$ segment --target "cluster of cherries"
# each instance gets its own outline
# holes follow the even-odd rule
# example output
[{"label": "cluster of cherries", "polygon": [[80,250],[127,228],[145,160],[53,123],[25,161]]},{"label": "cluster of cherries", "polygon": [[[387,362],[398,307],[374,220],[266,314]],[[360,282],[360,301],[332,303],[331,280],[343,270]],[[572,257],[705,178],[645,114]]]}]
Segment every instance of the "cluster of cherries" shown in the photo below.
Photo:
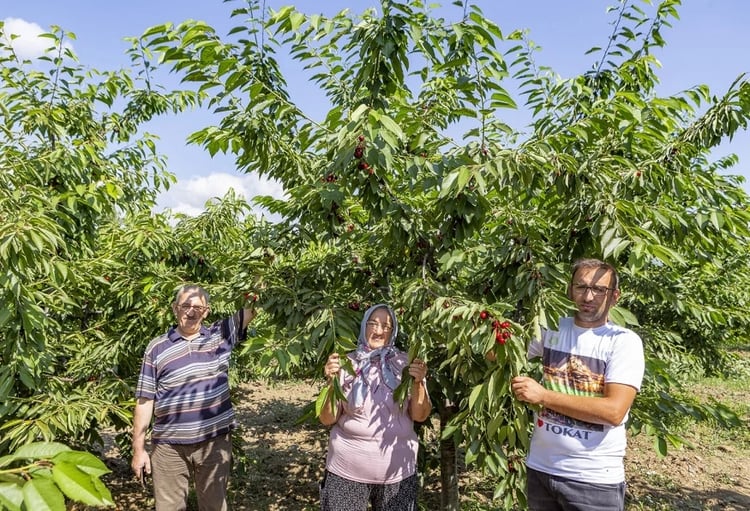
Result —
[{"label": "cluster of cherries", "polygon": [[[355,159],[359,160],[357,164],[358,169],[367,171],[367,173],[371,175],[374,173],[374,169],[364,160],[365,147],[366,147],[364,135],[359,135],[357,145],[354,150],[354,155]],[[338,182],[338,176],[331,173],[320,179],[324,182],[333,183]]]},{"label": "cluster of cherries", "polygon": [[[503,345],[511,338],[512,334],[510,329],[511,325],[509,321],[504,321],[494,320],[492,324],[496,342],[499,344]],[[490,313],[484,309],[480,314],[480,319],[485,320],[491,317]]]},{"label": "cluster of cherries", "polygon": [[363,160],[365,145],[365,138],[362,134],[358,138],[358,143],[354,151],[354,157],[359,160],[360,160],[357,166],[361,170],[366,170],[370,175],[374,172],[371,166],[367,162]]}]

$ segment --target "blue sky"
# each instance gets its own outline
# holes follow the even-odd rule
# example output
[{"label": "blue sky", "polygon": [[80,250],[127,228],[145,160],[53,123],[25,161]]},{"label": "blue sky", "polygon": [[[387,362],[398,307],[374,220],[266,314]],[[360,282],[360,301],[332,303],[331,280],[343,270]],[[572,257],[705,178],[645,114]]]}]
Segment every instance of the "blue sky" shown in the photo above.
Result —
[{"label": "blue sky", "polygon": [[[72,47],[84,65],[100,69],[128,68],[125,37],[140,35],[147,27],[170,21],[176,23],[189,19],[205,20],[223,36],[232,24],[229,13],[242,2],[225,3],[220,0],[140,0],[118,1],[84,0],[5,0],[0,7],[0,17],[13,32],[22,34],[26,45],[33,45],[27,35],[58,25],[77,34]],[[685,0],[679,11],[681,19],[662,31],[668,46],[655,53],[661,63],[659,95],[670,95],[699,84],[707,84],[715,95],[722,95],[739,74],[750,71],[750,40],[747,21],[750,17],[750,3],[746,0]],[[515,29],[527,29],[532,40],[543,48],[537,54],[537,63],[550,67],[564,78],[589,70],[595,57],[584,55],[590,47],[605,45],[614,17],[606,11],[615,0],[473,0],[506,34]],[[196,214],[210,197],[223,195],[230,186],[250,198],[257,194],[277,194],[281,191],[276,184],[236,172],[230,157],[211,158],[200,148],[185,145],[188,134],[212,121],[206,112],[191,112],[176,117],[160,119],[148,126],[149,131],[160,136],[159,150],[168,156],[169,169],[178,176],[178,184],[159,198],[160,207]],[[266,5],[275,8],[292,4],[303,12],[332,14],[346,7],[358,14],[368,7],[381,5],[378,0],[311,0],[291,1],[266,0]],[[750,181],[750,133],[744,132],[715,151],[718,156],[733,152],[740,156],[740,164],[730,172],[743,175]],[[293,83],[291,76],[286,76],[293,96],[302,107],[311,87],[305,83]],[[458,19],[462,11],[445,0],[440,14],[449,20]],[[510,114],[509,123],[520,129],[526,118],[524,112]]]}]

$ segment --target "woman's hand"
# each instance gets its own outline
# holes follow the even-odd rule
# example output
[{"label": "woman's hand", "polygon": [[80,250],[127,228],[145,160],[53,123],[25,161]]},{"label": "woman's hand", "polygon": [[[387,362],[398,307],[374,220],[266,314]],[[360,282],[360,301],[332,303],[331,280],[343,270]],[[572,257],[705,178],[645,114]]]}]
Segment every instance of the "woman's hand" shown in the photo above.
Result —
[{"label": "woman's hand", "polygon": [[422,382],[426,378],[427,372],[427,365],[423,360],[415,358],[412,361],[409,366],[409,374],[414,378],[415,382]]},{"label": "woman's hand", "polygon": [[415,358],[410,364],[408,370],[413,379],[411,391],[409,410],[409,414],[412,420],[418,422],[424,422],[430,414],[432,408],[425,384],[424,384],[428,369],[426,364],[423,360]]},{"label": "woman's hand", "polygon": [[333,385],[334,379],[339,373],[341,366],[340,355],[337,353],[332,353],[328,358],[324,368],[324,374],[328,383],[327,395],[319,416],[321,423],[327,426],[331,426],[337,422],[341,407],[340,403],[332,407],[332,400],[335,392]]},{"label": "woman's hand", "polygon": [[334,353],[329,356],[324,369],[324,374],[329,384],[333,379],[339,372],[341,368],[340,360],[340,356],[338,353]]}]

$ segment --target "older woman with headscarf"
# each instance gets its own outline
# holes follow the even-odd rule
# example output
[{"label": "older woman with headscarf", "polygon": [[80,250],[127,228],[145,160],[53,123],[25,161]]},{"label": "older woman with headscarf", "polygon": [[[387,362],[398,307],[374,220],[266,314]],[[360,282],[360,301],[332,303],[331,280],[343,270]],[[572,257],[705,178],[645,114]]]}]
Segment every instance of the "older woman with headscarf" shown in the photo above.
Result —
[{"label": "older woman with headscarf", "polygon": [[[431,404],[425,385],[427,370],[425,362],[416,358],[409,363],[407,354],[395,347],[394,342],[398,333],[398,324],[394,311],[384,303],[367,309],[361,324],[357,350],[347,355],[351,362],[354,375],[343,368],[338,353],[330,355],[324,369],[330,387],[337,377],[347,400],[333,407],[326,401],[320,414],[320,422],[331,427],[324,479],[321,486],[321,511],[366,511],[370,502],[373,511],[416,511],[418,484],[416,470],[418,441],[413,422],[423,422],[431,413]],[[403,406],[394,399],[394,391],[400,382],[403,369],[407,367],[413,381],[408,398]]]}]

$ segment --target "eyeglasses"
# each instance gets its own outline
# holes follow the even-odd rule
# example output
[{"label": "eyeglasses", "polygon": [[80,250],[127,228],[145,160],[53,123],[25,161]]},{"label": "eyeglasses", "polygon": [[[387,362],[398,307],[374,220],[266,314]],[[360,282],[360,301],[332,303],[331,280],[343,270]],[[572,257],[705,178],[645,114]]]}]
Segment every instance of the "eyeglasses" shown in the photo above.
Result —
[{"label": "eyeglasses", "polygon": [[590,290],[593,296],[602,296],[607,294],[607,292],[615,289],[610,287],[602,286],[590,286],[579,284],[577,285],[573,285],[572,289],[575,294],[581,295],[585,295]]},{"label": "eyeglasses", "polygon": [[201,314],[208,310],[208,307],[204,306],[196,305],[192,305],[185,303],[177,305],[179,309],[182,313],[186,313],[191,310],[196,313]]},{"label": "eyeglasses", "polygon": [[366,324],[367,327],[374,330],[379,329],[385,332],[388,332],[393,330],[393,328],[389,325],[384,325],[380,323],[372,321],[367,321]]}]

